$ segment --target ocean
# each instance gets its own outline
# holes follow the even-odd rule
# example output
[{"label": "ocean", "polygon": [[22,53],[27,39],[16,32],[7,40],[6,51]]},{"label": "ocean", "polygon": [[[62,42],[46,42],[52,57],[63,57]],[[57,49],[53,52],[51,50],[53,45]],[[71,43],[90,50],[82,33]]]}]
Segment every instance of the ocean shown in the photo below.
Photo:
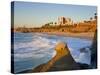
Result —
[{"label": "ocean", "polygon": [[[40,64],[42,64],[48,61],[53,57],[54,57],[56,53],[54,49],[55,49],[55,45],[59,42],[61,42],[59,41],[67,43],[68,46],[73,57],[75,61],[81,63],[90,64],[91,62],[90,63],[91,59],[91,52],[88,47],[91,46],[92,42],[92,40],[84,39],[70,37],[60,36],[55,35],[51,35],[40,33],[23,33],[15,32],[14,35],[14,69],[15,73],[30,69],[34,68]],[[80,51],[81,48],[86,48],[86,51]]]}]

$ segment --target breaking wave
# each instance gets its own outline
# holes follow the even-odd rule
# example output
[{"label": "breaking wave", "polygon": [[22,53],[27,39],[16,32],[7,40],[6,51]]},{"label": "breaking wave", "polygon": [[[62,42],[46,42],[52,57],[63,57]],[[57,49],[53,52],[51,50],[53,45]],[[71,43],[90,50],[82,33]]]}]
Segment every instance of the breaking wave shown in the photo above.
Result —
[{"label": "breaking wave", "polygon": [[[14,41],[14,56],[15,68],[16,72],[18,72],[24,69],[24,70],[28,68],[28,67],[31,68],[34,66],[35,66],[42,63],[46,62],[52,58],[56,53],[54,49],[57,42],[62,41],[63,41],[67,43],[71,53],[75,61],[78,62],[83,63],[90,64],[91,56],[90,58],[91,53],[89,49],[85,49],[87,50],[84,52],[80,52],[80,49],[86,47],[90,46],[92,42],[93,41],[91,41],[84,39],[75,38],[67,37],[52,35],[43,34],[35,33],[15,33],[14,36],[15,34]],[[25,65],[22,64],[24,63]],[[27,65],[26,67],[24,66]]]}]

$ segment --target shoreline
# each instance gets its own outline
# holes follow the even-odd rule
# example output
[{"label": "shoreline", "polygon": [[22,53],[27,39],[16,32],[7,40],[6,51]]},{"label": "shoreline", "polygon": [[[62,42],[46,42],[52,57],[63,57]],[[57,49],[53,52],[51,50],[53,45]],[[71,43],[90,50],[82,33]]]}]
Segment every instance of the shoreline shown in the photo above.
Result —
[{"label": "shoreline", "polygon": [[[26,32],[29,33],[39,33],[51,35],[63,36],[68,37],[77,38],[84,39],[93,40],[95,32],[83,32],[79,33],[67,32]],[[21,33],[23,33],[22,31]],[[15,33],[15,32],[14,31],[14,33]]]},{"label": "shoreline", "polygon": [[82,33],[78,33],[66,32],[67,33],[63,32],[39,32],[41,33],[51,35],[56,35],[60,36],[71,37],[83,39],[93,40],[94,36],[94,32],[88,32],[84,33],[86,32]]}]

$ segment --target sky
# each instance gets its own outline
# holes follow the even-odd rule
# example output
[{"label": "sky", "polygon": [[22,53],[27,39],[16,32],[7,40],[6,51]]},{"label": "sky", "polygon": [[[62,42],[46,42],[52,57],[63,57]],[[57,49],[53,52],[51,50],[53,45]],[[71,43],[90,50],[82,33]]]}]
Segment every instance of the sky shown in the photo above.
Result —
[{"label": "sky", "polygon": [[62,4],[58,4],[44,3],[28,2],[22,2],[16,1],[18,2],[14,2],[14,26],[17,27],[24,27],[22,26],[31,27],[40,27],[45,24],[49,22],[56,22],[58,21],[58,17],[59,17],[63,16],[67,18],[71,18],[74,22],[77,22],[85,20],[89,20],[91,16],[92,18],[94,15],[94,13],[97,13],[97,8],[96,6],[92,6],[76,5]]}]

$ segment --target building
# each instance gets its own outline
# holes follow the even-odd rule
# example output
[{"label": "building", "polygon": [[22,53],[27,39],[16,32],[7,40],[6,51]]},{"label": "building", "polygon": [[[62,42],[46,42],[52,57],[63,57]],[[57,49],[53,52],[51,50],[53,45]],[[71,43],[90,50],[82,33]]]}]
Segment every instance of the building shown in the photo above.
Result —
[{"label": "building", "polygon": [[73,22],[70,18],[60,17],[58,19],[58,25],[64,26],[69,25],[73,25]]}]

